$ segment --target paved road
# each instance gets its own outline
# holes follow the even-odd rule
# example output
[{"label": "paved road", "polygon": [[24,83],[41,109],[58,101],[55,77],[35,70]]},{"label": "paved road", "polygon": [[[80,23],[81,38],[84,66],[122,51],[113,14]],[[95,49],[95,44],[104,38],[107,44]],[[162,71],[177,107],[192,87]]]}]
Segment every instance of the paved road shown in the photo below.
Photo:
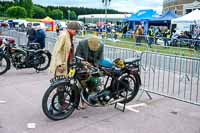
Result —
[{"label": "paved road", "polygon": [[[133,108],[140,111],[137,114],[133,109],[128,109],[123,113],[117,110],[112,106],[101,108],[94,108],[88,107],[87,109],[79,111],[75,111],[69,118],[61,121],[51,121],[42,113],[41,104],[42,97],[49,84],[49,80],[51,76],[46,71],[39,73],[35,73],[34,69],[18,70],[13,69],[4,75],[0,77],[0,133],[87,133],[125,133],[200,133],[200,107],[169,99],[153,95],[153,100],[148,100],[145,94],[140,101],[133,101],[127,106],[131,107],[133,104],[144,103],[147,105]],[[28,128],[26,124],[34,123],[35,128]]]}]

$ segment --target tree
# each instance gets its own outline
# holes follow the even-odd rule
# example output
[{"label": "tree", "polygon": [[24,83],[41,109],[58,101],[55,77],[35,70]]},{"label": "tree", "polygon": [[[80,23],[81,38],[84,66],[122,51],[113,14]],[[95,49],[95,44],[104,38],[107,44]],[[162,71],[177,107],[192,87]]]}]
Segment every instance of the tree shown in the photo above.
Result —
[{"label": "tree", "polygon": [[53,18],[54,19],[63,19],[63,11],[62,11],[59,9],[56,9],[52,10],[49,14],[49,16]]},{"label": "tree", "polygon": [[37,6],[33,6],[32,13],[32,17],[35,18],[44,18],[47,14],[44,8]]},{"label": "tree", "polygon": [[11,6],[13,7],[9,7],[6,11],[7,15],[10,17],[23,18],[25,18],[27,14],[26,10],[25,9],[25,8],[18,6]]},{"label": "tree", "polygon": [[20,0],[20,2],[21,6],[25,8],[27,12],[27,17],[32,17],[32,9],[33,5],[32,0]]},{"label": "tree", "polygon": [[77,19],[77,16],[75,11],[70,11],[70,19],[75,20]]},{"label": "tree", "polygon": [[1,4],[0,6],[0,15],[3,16],[4,10],[3,6]]}]

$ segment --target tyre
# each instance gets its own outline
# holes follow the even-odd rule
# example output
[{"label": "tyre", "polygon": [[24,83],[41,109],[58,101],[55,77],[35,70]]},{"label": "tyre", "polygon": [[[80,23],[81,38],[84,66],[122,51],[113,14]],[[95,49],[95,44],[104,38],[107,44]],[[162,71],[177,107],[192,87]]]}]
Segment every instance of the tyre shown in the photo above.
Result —
[{"label": "tyre", "polygon": [[133,100],[136,96],[139,90],[140,84],[140,82],[136,76],[132,75],[127,75],[123,76],[120,79],[121,83],[121,85],[119,81],[119,86],[121,90],[123,90],[120,94],[121,97],[126,97],[126,92],[128,96],[129,97],[120,103],[125,103],[125,102],[127,103]]},{"label": "tyre", "polygon": [[45,93],[43,97],[42,104],[42,108],[45,115],[49,118],[53,120],[60,120],[65,119],[71,115],[75,109],[77,104],[76,101],[77,99],[75,95],[73,87],[71,85],[70,87],[68,83],[61,83],[63,84],[51,85]]},{"label": "tyre", "polygon": [[38,64],[37,62],[37,64],[34,68],[39,71],[41,71],[45,70],[49,67],[51,59],[51,54],[49,53],[41,52],[36,55],[37,59],[39,62]]},{"label": "tyre", "polygon": [[10,68],[10,61],[8,57],[4,54],[0,54],[0,75],[1,75],[7,72]]}]

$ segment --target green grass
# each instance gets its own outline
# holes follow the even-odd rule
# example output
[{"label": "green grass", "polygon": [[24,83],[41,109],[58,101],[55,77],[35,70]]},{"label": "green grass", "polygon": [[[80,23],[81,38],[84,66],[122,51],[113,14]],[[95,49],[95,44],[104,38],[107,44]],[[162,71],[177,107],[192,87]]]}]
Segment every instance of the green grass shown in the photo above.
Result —
[{"label": "green grass", "polygon": [[[121,38],[119,42],[114,42],[110,40],[106,40],[102,39],[103,43],[104,41],[106,45],[113,46],[121,48],[125,48],[134,50],[144,52],[144,51],[148,51],[157,52],[163,54],[178,55],[182,56],[195,57],[193,56],[200,58],[200,52],[196,51],[193,49],[185,47],[168,47],[166,48],[162,46],[158,45],[153,45],[152,48],[149,48],[147,44],[148,43],[144,43],[143,39],[142,42],[141,46],[136,46],[135,39],[133,38],[123,38],[122,40]],[[88,37],[94,35],[92,34],[87,34],[85,37]],[[84,37],[81,37],[82,40]]]},{"label": "green grass", "polygon": [[[19,18],[17,19],[25,20],[31,22],[39,22],[40,19],[28,18]],[[0,20],[16,20],[17,18],[4,17],[0,17]]]},{"label": "green grass", "polygon": [[105,43],[106,45],[118,47],[122,48],[126,48],[134,50],[143,52],[146,51],[159,52],[157,53],[167,54],[176,55],[185,56],[194,57],[192,56],[200,57],[200,52],[198,52],[193,49],[186,48],[174,47],[166,47],[168,48],[161,46],[157,45],[153,45],[152,48],[149,48],[147,44],[145,44],[145,43],[140,46],[136,46],[134,42],[133,41],[131,42],[126,42],[128,43],[122,42],[114,42],[106,40]]}]

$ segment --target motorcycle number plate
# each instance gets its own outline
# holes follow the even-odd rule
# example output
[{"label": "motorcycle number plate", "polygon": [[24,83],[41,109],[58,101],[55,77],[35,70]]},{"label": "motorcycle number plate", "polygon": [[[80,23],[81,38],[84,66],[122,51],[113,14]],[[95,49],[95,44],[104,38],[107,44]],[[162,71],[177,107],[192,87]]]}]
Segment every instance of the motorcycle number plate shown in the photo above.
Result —
[{"label": "motorcycle number plate", "polygon": [[68,75],[69,77],[73,77],[75,74],[75,69],[70,69]]}]

